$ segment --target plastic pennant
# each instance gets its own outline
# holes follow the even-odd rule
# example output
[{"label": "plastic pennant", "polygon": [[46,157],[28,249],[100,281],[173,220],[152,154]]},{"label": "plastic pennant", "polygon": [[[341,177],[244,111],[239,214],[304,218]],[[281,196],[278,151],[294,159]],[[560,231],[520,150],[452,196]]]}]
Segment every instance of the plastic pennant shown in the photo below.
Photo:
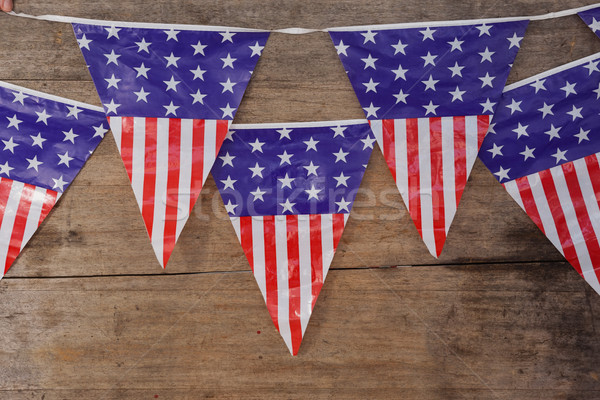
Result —
[{"label": "plastic pennant", "polygon": [[275,325],[283,338],[292,355],[296,355],[314,306],[332,261],[375,142],[373,134],[366,120],[287,124],[233,125],[223,146],[212,172],[233,225]]}]

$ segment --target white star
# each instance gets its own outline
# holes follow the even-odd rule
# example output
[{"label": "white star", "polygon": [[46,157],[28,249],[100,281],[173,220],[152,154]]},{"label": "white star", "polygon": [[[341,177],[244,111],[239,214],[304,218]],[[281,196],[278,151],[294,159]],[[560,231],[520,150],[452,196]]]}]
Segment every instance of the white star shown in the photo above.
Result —
[{"label": "white star", "polygon": [[314,183],[309,190],[305,190],[306,193],[308,193],[308,200],[310,200],[312,198],[319,200],[318,193],[322,190],[320,189],[316,189],[314,185]]},{"label": "white star", "polygon": [[347,50],[349,47],[349,46],[344,44],[343,41],[344,40],[340,40],[339,44],[334,46],[338,55],[342,55],[347,56]]},{"label": "white star", "polygon": [[228,151],[225,156],[219,156],[223,163],[222,162],[222,167],[226,166],[224,165],[230,165],[231,167],[235,166],[233,164],[233,159],[237,157],[235,156],[231,156]]},{"label": "white star", "polygon": [[280,136],[279,140],[281,140],[284,138],[291,140],[290,136],[289,136],[292,131],[292,129],[285,128],[275,131],[280,134]]},{"label": "white star", "polygon": [[344,131],[348,128],[346,127],[339,126],[331,128],[334,132],[334,134],[333,138],[337,137],[338,136],[345,138]]},{"label": "white star", "polygon": [[222,69],[226,68],[227,67],[234,69],[233,62],[234,62],[238,59],[230,57],[232,56],[228,53],[226,58],[221,58],[222,63],[223,61],[223,65]]},{"label": "white star", "polygon": [[427,81],[420,81],[427,87],[423,90],[427,91],[426,90],[430,89],[434,91],[436,91],[435,84],[439,82],[439,80],[435,80],[431,77],[433,76],[431,74]]},{"label": "white star", "polygon": [[170,56],[166,57],[163,57],[167,60],[167,64],[166,67],[168,67],[172,65],[176,67],[178,67],[177,62],[181,57],[175,57],[173,53],[171,52]]},{"label": "white star", "polygon": [[164,105],[162,106],[166,109],[165,114],[165,116],[168,116],[169,114],[173,114],[173,116],[176,116],[176,110],[181,107],[179,106],[175,106],[171,100],[169,105]]},{"label": "white star", "polygon": [[572,116],[572,120],[574,121],[578,118],[583,118],[581,112],[583,108],[583,107],[578,108],[573,105],[573,107],[571,111],[565,113]]},{"label": "white star", "polygon": [[149,92],[145,92],[144,88],[142,87],[140,91],[136,92],[132,92],[137,96],[137,98],[136,102],[143,101],[147,103],[147,96],[151,93]]},{"label": "white star", "polygon": [[489,31],[492,27],[493,26],[489,26],[484,23],[480,26],[476,26],[475,28],[479,30],[479,37],[483,36],[484,34],[490,36],[491,36]]},{"label": "white star", "polygon": [[466,91],[461,91],[458,86],[457,86],[455,90],[448,93],[451,94],[453,96],[451,101],[453,102],[456,100],[463,101],[463,99],[462,97],[465,92],[466,94]]},{"label": "white star", "polygon": [[492,82],[494,78],[495,80],[495,76],[489,76],[489,74],[490,73],[486,72],[486,76],[482,77],[479,77],[479,78],[482,82],[482,88],[486,86],[488,86],[493,87],[493,86]]},{"label": "white star", "polygon": [[406,78],[405,73],[409,70],[407,69],[403,69],[401,65],[399,65],[398,68],[399,69],[391,70],[395,75],[395,79],[393,80],[396,80],[400,78],[404,80],[406,80]]},{"label": "white star", "polygon": [[501,181],[504,179],[509,179],[508,174],[508,173],[510,170],[510,168],[506,169],[504,169],[501,167],[500,166],[500,170],[493,174],[498,176],[499,181]]},{"label": "white star", "polygon": [[170,30],[166,30],[162,31],[167,35],[167,37],[166,41],[173,40],[178,41],[177,35],[181,32],[179,31],[177,31],[172,28]]},{"label": "white star", "polygon": [[203,101],[204,97],[208,96],[206,94],[202,94],[199,89],[198,89],[196,93],[190,93],[190,95],[193,99],[193,103],[191,104],[195,104],[197,102],[204,104]]},{"label": "white star", "polygon": [[520,47],[520,41],[524,38],[522,37],[518,37],[515,32],[511,38],[507,38],[508,41],[510,42],[509,49],[513,47],[521,48]]},{"label": "white star", "polygon": [[19,130],[19,124],[23,122],[23,121],[18,119],[15,113],[14,115],[11,119],[11,117],[5,117],[7,118],[9,122],[7,128],[13,127],[17,130]]},{"label": "white star", "polygon": [[309,141],[303,141],[303,143],[307,146],[306,151],[313,150],[317,151],[316,145],[320,142],[319,141],[315,141],[312,136],[311,136]]},{"label": "white star", "polygon": [[542,80],[537,80],[529,85],[535,88],[535,93],[538,93],[539,90],[547,90],[544,85],[545,81],[545,79],[540,79]]},{"label": "white star", "polygon": [[535,149],[536,148],[531,148],[531,149],[526,145],[524,151],[519,153],[520,154],[524,156],[524,160],[525,162],[528,158],[532,158],[535,159],[535,155],[534,157],[533,152]]},{"label": "white star", "polygon": [[227,91],[233,93],[233,86],[237,84],[238,83],[232,83],[228,77],[227,82],[220,82],[220,83],[223,87],[222,93],[224,93]]},{"label": "white star", "polygon": [[44,163],[37,160],[37,155],[34,156],[34,157],[30,159],[26,158],[26,159],[29,163],[28,169],[32,168],[36,170],[36,172],[40,172],[38,170],[39,165],[43,164]]},{"label": "white star", "polygon": [[489,98],[488,97],[485,103],[480,103],[480,104],[483,108],[482,114],[483,113],[485,113],[487,111],[491,113],[495,112],[494,111],[493,107],[497,104],[495,102],[491,102]]},{"label": "white star", "polygon": [[93,137],[100,136],[98,137],[104,138],[105,134],[109,131],[106,129],[105,129],[103,124],[98,125],[100,126],[93,126],[93,128],[95,131]]},{"label": "white star", "polygon": [[541,108],[537,110],[543,113],[542,118],[543,119],[548,115],[554,115],[552,110],[553,104],[549,105],[544,102],[544,104],[542,108]]},{"label": "white star", "polygon": [[462,48],[461,46],[464,42],[465,41],[460,41],[455,37],[454,41],[448,42],[452,47],[450,51],[458,50],[462,52]]},{"label": "white star", "polygon": [[369,30],[369,31],[365,33],[361,33],[361,34],[364,38],[364,40],[363,44],[366,44],[367,42],[371,42],[375,44],[375,37],[377,34],[377,32],[374,33]]},{"label": "white star", "polygon": [[480,53],[478,53],[482,58],[480,62],[480,63],[484,63],[482,62],[486,61],[492,62],[492,55],[496,53],[494,52],[489,51],[488,47],[486,47],[485,51]]},{"label": "white star", "polygon": [[24,99],[30,96],[28,96],[19,91],[20,92],[13,92],[14,100],[11,102],[18,102],[24,105]]},{"label": "white star", "polygon": [[404,49],[409,45],[403,43],[401,40],[398,40],[398,43],[394,45],[394,44],[391,45],[394,49],[395,50],[394,55],[398,54],[396,53],[402,53],[403,55],[407,55],[406,54]]},{"label": "white star", "polygon": [[60,159],[60,160],[57,165],[65,164],[67,167],[71,167],[69,165],[70,161],[74,159],[74,158],[69,156],[68,151],[66,151],[63,155],[57,154],[57,155]]},{"label": "white star", "polygon": [[252,147],[252,153],[256,151],[263,153],[262,146],[266,143],[264,142],[260,142],[258,138],[256,138],[254,143],[249,143]]},{"label": "white star", "polygon": [[107,39],[113,37],[120,39],[118,33],[121,29],[122,28],[116,28],[114,25],[108,28],[105,27],[104,29],[108,32]]},{"label": "white star", "polygon": [[370,67],[376,70],[375,63],[378,59],[377,58],[373,58],[370,53],[367,58],[363,58],[361,59],[365,64],[364,70]]},{"label": "white star", "polygon": [[428,39],[434,40],[433,35],[434,31],[435,32],[437,31],[435,30],[430,29],[430,27],[427,27],[426,30],[419,31],[423,36],[423,40],[424,42],[427,38]]},{"label": "white star", "polygon": [[232,43],[233,43],[232,37],[237,33],[232,33],[228,31],[227,31],[223,33],[219,33],[222,37],[222,43],[226,42],[224,41],[228,41]]},{"label": "white star", "polygon": [[313,175],[318,176],[316,171],[319,167],[318,165],[316,166],[314,165],[312,161],[311,161],[309,166],[303,166],[307,171],[307,177],[311,175]]},{"label": "white star", "polygon": [[366,82],[362,84],[365,86],[366,86],[366,92],[364,93],[368,93],[370,91],[377,93],[376,86],[379,85],[379,82],[374,82],[372,78],[371,77],[369,82]]},{"label": "white star", "polygon": [[526,130],[527,129],[529,125],[525,125],[523,126],[519,121],[518,126],[516,129],[513,129],[513,132],[517,133],[517,139],[518,139],[522,136],[529,136]]},{"label": "white star", "polygon": [[287,198],[285,203],[279,203],[283,208],[282,213],[284,213],[287,211],[289,211],[291,213],[293,213],[293,207],[294,207],[296,203],[292,203],[288,200]]},{"label": "white star", "polygon": [[118,66],[118,59],[121,55],[115,53],[112,49],[110,54],[104,54],[105,57],[107,57],[107,61],[106,65],[113,63]]},{"label": "white star", "polygon": [[580,127],[580,129],[579,133],[574,135],[574,136],[578,138],[578,144],[585,140],[589,141],[588,135],[590,131],[591,130],[582,130],[584,129]]},{"label": "white star", "polygon": [[225,204],[226,212],[229,214],[235,214],[235,208],[239,206],[236,204],[232,204],[230,199],[229,199],[227,204]]},{"label": "white star", "polygon": [[284,165],[282,164],[286,163],[290,165],[291,165],[291,161],[290,160],[293,155],[294,154],[288,154],[286,150],[284,150],[284,153],[278,155],[278,157],[281,159],[280,164],[280,165]]},{"label": "white star", "polygon": [[341,186],[349,187],[347,185],[347,180],[351,177],[347,176],[344,176],[343,172],[342,171],[338,177],[332,177],[337,181],[336,186],[336,187]]},{"label": "white star", "polygon": [[208,46],[202,44],[201,41],[198,41],[198,43],[194,45],[193,43],[191,46],[194,50],[194,54],[192,55],[200,54],[203,56],[205,56],[204,49]]},{"label": "white star", "polygon": [[14,148],[20,145],[16,143],[14,143],[12,135],[9,140],[2,140],[5,146],[3,150],[4,151],[9,150],[13,155],[14,153]]},{"label": "white star", "polygon": [[379,107],[374,107],[372,101],[369,107],[363,107],[364,111],[367,112],[367,118],[370,116],[377,118],[376,112],[381,108]]},{"label": "white star", "polygon": [[493,147],[492,149],[488,149],[487,151],[492,153],[492,157],[493,159],[496,155],[503,156],[501,149],[503,148],[503,145],[499,146],[498,146],[494,143],[493,142]]},{"label": "white star", "polygon": [[206,71],[201,69],[200,66],[196,66],[198,67],[194,70],[190,70],[190,72],[194,74],[194,76],[193,80],[198,79],[204,80],[203,76]]},{"label": "white star", "polygon": [[600,21],[596,20],[596,18],[593,18],[592,24],[588,25],[593,31],[594,32],[600,30]]},{"label": "white star", "polygon": [[233,190],[235,190],[234,185],[237,181],[238,180],[233,180],[229,174],[226,180],[221,180],[221,184],[222,182],[225,186],[224,185],[223,190],[227,190],[229,188]]},{"label": "white star", "polygon": [[338,210],[336,211],[340,212],[343,210],[345,210],[347,212],[349,212],[348,206],[352,203],[345,200],[343,196],[340,201],[334,203],[338,206]]},{"label": "white star", "polygon": [[395,94],[392,96],[396,97],[396,104],[400,103],[398,102],[403,102],[404,104],[408,103],[406,102],[406,98],[410,95],[408,93],[404,93],[402,89],[401,89],[398,94]]},{"label": "white star", "polygon": [[176,92],[177,92],[177,85],[182,81],[177,81],[173,78],[175,77],[173,75],[169,81],[163,81],[167,86],[166,90],[164,91],[172,90]]},{"label": "white star", "polygon": [[523,101],[519,101],[517,102],[514,98],[512,99],[511,100],[511,104],[505,106],[511,110],[511,115],[516,111],[522,112],[520,106],[522,102]]},{"label": "white star", "polygon": [[496,123],[493,123],[489,124],[487,132],[488,133],[496,134],[495,129],[495,127]]},{"label": "white star", "polygon": [[287,187],[292,188],[291,185],[291,184],[294,180],[294,178],[290,178],[289,179],[288,174],[287,172],[284,178],[278,178],[278,181],[280,181],[282,186],[282,188]]},{"label": "white star", "polygon": [[60,179],[51,178],[54,182],[53,190],[58,188],[61,192],[64,191],[64,185],[68,183],[67,182],[63,180],[63,176],[62,175],[58,178]]},{"label": "white star", "polygon": [[436,108],[440,107],[438,106],[440,105],[434,105],[432,101],[430,100],[429,104],[423,106],[426,110],[426,114],[424,115],[428,115],[430,113],[436,115]]},{"label": "white star", "polygon": [[149,42],[146,42],[144,37],[142,40],[143,41],[137,42],[134,43],[138,46],[138,53],[142,51],[149,53],[149,49],[147,48],[153,43]]},{"label": "white star", "polygon": [[236,132],[232,130],[228,130],[228,131],[224,140],[229,140],[233,142],[234,141],[233,134]]},{"label": "white star", "polygon": [[367,150],[365,149],[369,148],[373,149],[373,143],[376,142],[376,139],[369,137],[368,137],[364,139],[360,139],[363,144],[363,149],[361,150]]},{"label": "white star", "polygon": [[258,41],[252,46],[248,46],[252,51],[251,57],[255,56],[255,55],[260,57],[264,48],[264,46],[260,46],[258,42]]},{"label": "white star", "polygon": [[550,130],[544,132],[544,133],[549,135],[549,141],[550,141],[554,138],[560,139],[560,137],[558,133],[559,131],[562,127],[555,128],[553,124],[551,124],[551,126]]},{"label": "white star", "polygon": [[137,71],[136,79],[137,77],[143,76],[147,79],[148,79],[147,72],[151,69],[146,67],[145,66],[143,62],[139,67],[134,67],[133,69]]},{"label": "white star", "polygon": [[424,67],[430,64],[433,66],[435,66],[435,60],[437,56],[438,55],[432,55],[429,51],[426,56],[421,56],[421,57],[424,61]]},{"label": "white star", "polygon": [[63,140],[64,141],[69,141],[74,144],[74,139],[80,135],[74,133],[72,128],[68,131],[64,131],[62,132],[65,136]]},{"label": "white star", "polygon": [[565,97],[572,93],[573,94],[577,94],[574,88],[576,84],[576,83],[571,84],[567,81],[566,80],[565,86],[560,89],[564,91],[565,91]]},{"label": "white star", "polygon": [[593,92],[597,94],[597,99],[600,99],[600,84],[599,82],[598,88],[593,90]]},{"label": "white star", "polygon": [[108,84],[107,87],[107,89],[111,87],[113,87],[116,89],[118,89],[118,83],[119,81],[120,83],[121,79],[116,78],[114,74],[112,74],[111,78],[105,78],[105,82],[106,80]]},{"label": "white star", "polygon": [[347,164],[346,157],[349,153],[350,152],[344,152],[342,148],[340,146],[340,149],[338,153],[332,153],[336,158],[335,163],[339,162],[337,161],[342,161]]},{"label": "white star", "polygon": [[557,147],[557,152],[554,154],[551,155],[556,158],[556,164],[557,164],[562,160],[567,161],[567,159],[565,156],[565,155],[567,151],[568,150],[562,151],[558,148]]},{"label": "white star", "polygon": [[114,99],[111,99],[111,102],[107,104],[103,104],[106,109],[106,113],[108,114],[109,113],[117,114],[117,109],[121,104],[114,103]]},{"label": "white star", "polygon": [[47,140],[41,136],[41,133],[37,133],[39,134],[35,136],[34,135],[30,135],[33,141],[32,147],[37,145],[38,146],[43,149],[43,142]]},{"label": "white star", "polygon": [[262,171],[266,168],[264,167],[260,167],[260,166],[257,161],[254,167],[249,167],[249,170],[252,171],[252,175],[251,178],[258,176],[262,179],[263,178]]},{"label": "white star", "polygon": [[[78,109],[77,105],[71,106],[66,105],[69,110],[69,114],[68,112],[67,117],[72,116],[76,119],[78,119],[78,114],[82,112],[83,110]],[[114,78],[114,75],[113,76]]]},{"label": "white star", "polygon": [[226,107],[220,108],[220,109],[223,113],[222,119],[223,117],[224,119],[227,115],[228,116],[233,119],[233,112],[237,109],[235,108],[230,107],[229,103],[227,103]]},{"label": "white star", "polygon": [[454,77],[456,75],[462,77],[462,75],[461,70],[465,68],[464,66],[459,66],[457,62],[454,63],[456,64],[452,67],[447,67],[452,73],[452,77]]},{"label": "white star", "polygon": [[46,125],[48,125],[47,119],[51,117],[48,113],[47,115],[45,108],[42,112],[36,112],[36,113],[38,117],[36,121],[36,123],[38,122],[42,122]]},{"label": "white star", "polygon": [[85,34],[83,34],[81,38],[77,39],[78,44],[80,48],[81,49],[85,48],[88,50],[90,50],[89,44],[90,42],[91,44],[92,40],[87,39]]},{"label": "white star", "polygon": [[6,161],[4,165],[0,165],[0,174],[6,174],[9,178],[10,174],[10,171],[14,169],[14,168],[9,166],[8,161]]},{"label": "white star", "polygon": [[588,64],[584,66],[584,67],[588,69],[590,75],[594,72],[599,72],[600,70],[598,67],[598,65],[600,62],[600,61],[594,61],[590,60]]},{"label": "white star", "polygon": [[265,191],[261,191],[260,187],[258,185],[256,189],[254,192],[250,192],[250,194],[252,194],[254,196],[253,201],[255,201],[259,199],[264,202],[264,200],[263,195],[267,192]]}]

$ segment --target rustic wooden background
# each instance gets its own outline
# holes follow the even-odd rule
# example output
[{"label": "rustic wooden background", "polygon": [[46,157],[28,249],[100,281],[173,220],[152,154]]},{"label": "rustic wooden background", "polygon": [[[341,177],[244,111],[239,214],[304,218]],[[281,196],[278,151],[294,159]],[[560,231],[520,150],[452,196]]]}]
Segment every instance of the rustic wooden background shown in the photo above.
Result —
[{"label": "rustic wooden background", "polygon": [[[600,398],[600,316],[600,299],[565,261],[480,163],[476,163],[440,260],[431,257],[418,236],[378,149],[374,152],[359,195],[297,357],[291,357],[271,321],[211,178],[207,183],[165,272],[155,259],[113,138],[108,135],[0,284],[0,399],[96,399],[301,398],[512,399],[561,399]],[[372,3],[359,0],[231,0],[175,1],[109,0],[99,1],[17,0],[16,11],[34,14],[59,14],[98,19],[224,25],[262,28],[313,27],[528,15],[587,5],[592,1],[384,0]],[[296,36],[272,34],[234,121],[244,123],[364,118],[327,33]],[[69,25],[0,15],[0,80],[98,105],[99,101]],[[600,40],[575,16],[531,23],[508,82],[519,80],[600,50]]]}]

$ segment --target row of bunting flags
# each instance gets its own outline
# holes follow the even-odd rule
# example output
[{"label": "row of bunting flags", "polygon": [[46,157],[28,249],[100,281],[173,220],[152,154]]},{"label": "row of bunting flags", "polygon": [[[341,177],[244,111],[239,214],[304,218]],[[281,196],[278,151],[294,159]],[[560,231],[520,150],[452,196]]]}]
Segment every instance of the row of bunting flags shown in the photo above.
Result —
[{"label": "row of bunting flags", "polygon": [[[97,107],[0,82],[0,253],[5,273],[110,128],[115,139],[157,259],[164,269],[210,171],[275,325],[292,354],[296,355],[349,215],[375,142],[380,148],[416,228],[432,255],[439,257],[475,159],[479,157],[494,176],[594,290],[600,294],[600,71],[599,53],[504,87],[531,17],[336,28],[327,29],[365,114],[365,120],[243,125],[231,124],[270,32],[238,28],[153,24],[42,17],[71,23],[104,108]],[[600,36],[600,5],[574,11]]]}]

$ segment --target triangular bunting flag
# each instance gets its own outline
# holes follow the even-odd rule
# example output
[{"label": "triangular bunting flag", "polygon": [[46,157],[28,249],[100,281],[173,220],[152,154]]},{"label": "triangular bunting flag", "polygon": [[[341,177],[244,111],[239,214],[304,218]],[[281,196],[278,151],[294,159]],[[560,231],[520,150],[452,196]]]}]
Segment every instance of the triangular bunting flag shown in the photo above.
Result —
[{"label": "triangular bunting flag", "polygon": [[156,255],[161,265],[165,267],[211,168],[268,37],[268,32],[232,28],[94,21],[83,21],[72,26],[108,117]]},{"label": "triangular bunting flag", "polygon": [[292,355],[296,355],[312,311],[330,266],[371,153],[375,139],[366,120],[355,121],[321,122],[290,124],[233,125],[212,172],[234,227],[274,322]]},{"label": "triangular bunting flag", "polygon": [[589,27],[596,35],[600,37],[600,7],[596,7],[594,8],[579,12],[578,14],[580,17]]},{"label": "triangular bunting flag", "polygon": [[598,103],[600,99],[600,53],[593,55],[522,81],[507,86],[493,120],[494,127],[483,143],[479,157],[513,198],[530,217],[555,246],[594,289],[600,294],[600,207],[600,119]]},{"label": "triangular bunting flag", "polygon": [[368,119],[399,190],[419,233],[433,257],[439,256],[481,143],[528,24],[526,19],[498,20],[437,22],[438,23],[338,28],[330,29],[330,35],[349,78]]},{"label": "triangular bunting flag", "polygon": [[102,108],[35,91],[0,81],[0,139],[3,145],[0,154],[0,265],[0,277],[3,276],[53,207],[60,196],[73,180],[109,129]]}]

